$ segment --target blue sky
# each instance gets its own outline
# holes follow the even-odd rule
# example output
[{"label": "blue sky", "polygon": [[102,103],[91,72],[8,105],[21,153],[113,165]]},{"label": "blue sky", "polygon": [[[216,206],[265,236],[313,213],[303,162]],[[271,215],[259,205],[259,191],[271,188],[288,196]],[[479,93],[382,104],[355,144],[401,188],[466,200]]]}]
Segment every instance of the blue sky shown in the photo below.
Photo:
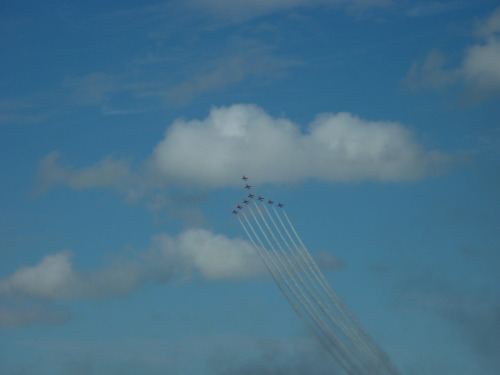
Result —
[{"label": "blue sky", "polygon": [[192,0],[159,2],[3,2],[0,6],[1,79],[0,104],[0,374],[74,375],[91,374],[331,374],[335,363],[314,339],[273,282],[230,211],[245,197],[240,177],[246,173],[255,193],[286,203],[288,216],[338,294],[403,374],[497,374],[500,370],[500,303],[500,232],[500,9],[496,1],[286,0],[252,1]]}]

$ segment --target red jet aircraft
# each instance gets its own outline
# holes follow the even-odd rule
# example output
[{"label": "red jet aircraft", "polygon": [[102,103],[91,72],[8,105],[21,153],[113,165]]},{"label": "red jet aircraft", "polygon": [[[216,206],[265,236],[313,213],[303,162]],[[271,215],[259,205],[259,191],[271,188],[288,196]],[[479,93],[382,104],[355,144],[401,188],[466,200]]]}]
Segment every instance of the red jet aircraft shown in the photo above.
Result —
[{"label": "red jet aircraft", "polygon": [[245,187],[245,189],[250,189],[251,187],[251,185],[246,184]]}]

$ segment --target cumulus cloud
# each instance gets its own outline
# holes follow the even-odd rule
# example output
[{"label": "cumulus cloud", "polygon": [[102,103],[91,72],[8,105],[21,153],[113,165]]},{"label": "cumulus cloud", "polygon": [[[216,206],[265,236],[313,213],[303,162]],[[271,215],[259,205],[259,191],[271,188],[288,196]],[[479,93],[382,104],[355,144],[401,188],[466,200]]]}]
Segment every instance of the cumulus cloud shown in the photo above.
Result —
[{"label": "cumulus cloud", "polygon": [[307,128],[307,133],[302,133],[299,126],[284,118],[273,118],[256,105],[234,105],[230,107],[213,108],[208,117],[202,121],[195,120],[191,121],[178,120],[167,130],[165,138],[155,148],[151,162],[157,172],[168,181],[214,187],[232,185],[243,171],[251,176],[253,181],[259,183],[270,182],[275,183],[301,181],[310,178],[331,181],[358,181],[363,180],[396,181],[413,180],[441,171],[449,161],[449,157],[437,151],[427,151],[417,140],[413,133],[402,125],[394,122],[372,121],[364,120],[350,113],[327,113],[319,115]]},{"label": "cumulus cloud", "polygon": [[159,252],[162,260],[161,264],[167,265],[187,276],[194,272],[200,275],[205,279],[209,281],[221,279],[239,279],[257,275],[264,272],[263,264],[250,243],[241,239],[230,239],[223,235],[218,235],[204,229],[191,229],[184,232],[177,237],[172,237],[165,234],[155,237],[155,247]]},{"label": "cumulus cloud", "polygon": [[137,259],[118,260],[108,267],[84,273],[73,268],[72,251],[64,251],[47,255],[38,263],[32,266],[23,266],[9,276],[0,280],[0,296],[10,296],[50,300],[65,300],[114,297],[127,294],[150,281],[164,282],[172,279],[172,277],[187,278],[199,276],[207,281],[226,279],[241,279],[262,274],[264,270],[262,263],[249,243],[241,239],[232,239],[225,236],[216,234],[204,229],[189,229],[175,237],[164,234],[154,237],[152,248],[139,253]]},{"label": "cumulus cloud", "polygon": [[486,92],[493,92],[500,91],[500,38],[491,37],[484,43],[472,46],[466,51],[466,55],[463,62],[462,73],[463,71],[464,80],[473,87]]},{"label": "cumulus cloud", "polygon": [[139,262],[129,261],[115,264],[109,268],[104,270],[93,271],[86,275],[74,269],[71,259],[73,253],[69,251],[63,251],[58,253],[46,255],[39,263],[33,266],[23,266],[10,276],[0,280],[0,295],[17,296],[29,298],[52,300],[63,300],[115,296],[129,292],[141,284],[145,279],[146,268]]},{"label": "cumulus cloud", "polygon": [[[264,264],[249,241],[239,238],[230,238],[202,228],[191,228],[177,235],[159,234],[152,238],[152,244],[150,248],[127,255],[123,255],[105,267],[86,271],[82,271],[73,266],[73,252],[68,250],[46,255],[36,264],[22,266],[11,274],[0,279],[0,326],[13,327],[35,324],[63,324],[71,318],[71,313],[68,308],[54,305],[63,301],[93,299],[116,298],[133,292],[149,283],[163,283],[196,279],[206,282],[240,280],[268,275]],[[317,258],[322,265],[325,271],[333,271],[345,267],[341,260],[322,251]]]},{"label": "cumulus cloud", "polygon": [[497,8],[488,18],[477,23],[475,33],[478,41],[464,50],[463,57],[458,67],[453,68],[447,66],[447,62],[444,54],[437,51],[432,51],[423,62],[414,62],[403,82],[410,87],[414,89],[428,88],[433,89],[445,87],[450,85],[461,84],[467,88],[467,96],[476,100],[481,100],[500,93],[500,8]]},{"label": "cumulus cloud", "polygon": [[[326,113],[318,115],[310,124],[303,128],[286,118],[274,118],[256,105],[239,104],[226,107],[212,108],[208,117],[202,120],[176,120],[167,130],[164,137],[153,150],[151,157],[142,164],[137,171],[132,171],[127,160],[108,157],[91,166],[79,169],[63,164],[57,152],[51,153],[41,161],[38,171],[38,189],[43,191],[58,183],[69,186],[77,190],[94,187],[110,188],[125,192],[129,198],[135,199],[149,195],[151,199],[157,198],[158,190],[174,186],[184,186],[216,188],[238,185],[241,173],[248,174],[254,183],[287,183],[313,179],[334,182],[352,182],[366,180],[386,181],[391,182],[417,180],[443,171],[450,165],[451,157],[439,151],[426,149],[411,130],[397,122],[364,120],[351,113]],[[162,202],[169,201],[162,195]]]},{"label": "cumulus cloud", "polygon": [[18,294],[29,297],[38,297],[51,299],[60,297],[66,295],[68,290],[75,281],[75,277],[70,260],[71,252],[67,251],[45,256],[40,263],[34,266],[28,267],[23,266],[8,278],[0,281],[0,295],[5,294]]}]

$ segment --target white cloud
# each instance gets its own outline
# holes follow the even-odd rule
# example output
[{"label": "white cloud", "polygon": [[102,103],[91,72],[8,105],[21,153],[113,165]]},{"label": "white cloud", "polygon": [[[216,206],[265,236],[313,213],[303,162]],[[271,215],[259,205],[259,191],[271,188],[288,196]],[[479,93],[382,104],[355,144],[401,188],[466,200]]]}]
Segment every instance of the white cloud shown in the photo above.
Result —
[{"label": "white cloud", "polygon": [[459,83],[465,85],[470,97],[474,97],[477,101],[500,93],[500,8],[497,8],[490,16],[477,24],[475,34],[480,40],[475,44],[465,49],[463,58],[458,67],[454,68],[445,68],[446,60],[442,53],[435,51],[431,52],[423,62],[414,62],[407,76],[403,81],[409,86],[415,89],[426,88],[436,89]]},{"label": "white cloud", "polygon": [[[23,266],[10,275],[0,280],[0,296],[48,300],[68,300],[113,297],[124,295],[133,291],[148,282],[162,282],[199,277],[206,281],[245,279],[266,274],[265,266],[250,242],[240,238],[229,238],[223,235],[214,233],[206,229],[194,228],[185,231],[176,236],[160,234],[153,237],[151,248],[135,254],[135,258],[124,256],[107,267],[84,272],[75,269],[71,259],[73,254],[70,250],[44,256],[40,262],[31,266]],[[344,267],[343,261],[322,251],[319,255],[320,262],[327,264],[327,271]],[[0,312],[6,315],[6,309]]]},{"label": "white cloud", "polygon": [[464,79],[469,85],[482,91],[491,92],[500,91],[500,40],[493,37],[490,37],[486,43],[472,46],[466,51],[466,55],[463,62],[462,71]]},{"label": "white cloud", "polygon": [[166,234],[155,237],[155,245],[162,259],[161,264],[174,268],[176,273],[181,273],[188,276],[194,272],[209,281],[221,279],[239,279],[258,275],[264,272],[263,264],[252,245],[247,241],[240,239],[230,239],[222,235],[218,235],[203,229],[191,229],[174,238]]},{"label": "white cloud", "polygon": [[45,256],[40,263],[31,267],[22,267],[9,277],[0,281],[0,295],[5,294],[17,294],[29,297],[36,297],[54,299],[67,295],[72,287],[75,283],[75,275],[70,260],[71,252],[67,251]]},{"label": "white cloud", "polygon": [[[151,282],[164,283],[176,280],[186,281],[194,278],[209,282],[221,280],[239,280],[266,275],[267,271],[257,252],[249,241],[238,238],[231,238],[203,229],[188,229],[176,236],[160,234],[152,238],[152,246],[148,249],[134,253],[134,257],[123,255],[109,266],[84,272],[73,267],[71,250],[44,256],[42,260],[34,265],[21,267],[10,275],[0,279],[0,327],[15,327],[36,324],[63,324],[71,318],[71,311],[66,307],[57,305],[58,301],[112,298],[126,295]],[[318,259],[325,271],[331,271],[343,268],[345,263],[332,255],[323,252],[318,254]]]},{"label": "white cloud", "polygon": [[70,166],[62,166],[58,152],[51,153],[41,161],[38,171],[39,190],[43,191],[57,183],[65,184],[77,190],[95,187],[106,187],[125,192],[129,200],[136,200],[146,196],[154,198],[156,189],[179,185],[215,188],[238,185],[240,174],[248,174],[254,183],[287,183],[310,179],[338,182],[369,180],[386,181],[400,181],[415,180],[440,172],[449,165],[451,158],[442,152],[425,149],[410,130],[401,124],[394,122],[364,120],[351,113],[325,113],[320,115],[302,131],[300,126],[285,118],[273,118],[258,106],[241,104],[228,107],[213,108],[205,120],[177,120],[168,128],[164,138],[154,149],[151,156],[137,172],[132,172],[126,160],[107,157],[92,166],[77,170]]},{"label": "white cloud", "polygon": [[52,300],[67,300],[87,298],[95,298],[122,295],[133,290],[143,283],[145,279],[144,275],[146,270],[140,262],[130,261],[118,263],[107,269],[99,270],[84,274],[74,269],[71,261],[72,251],[63,251],[58,253],[46,255],[39,263],[33,266],[23,266],[8,277],[0,280],[0,295],[14,296],[19,297]]},{"label": "white cloud", "polygon": [[247,241],[240,239],[231,239],[203,229],[190,229],[174,237],[164,234],[154,237],[152,248],[137,254],[139,259],[128,259],[116,261],[110,267],[94,270],[86,273],[75,270],[71,261],[72,251],[67,251],[46,255],[38,264],[31,266],[23,266],[9,276],[0,280],[0,296],[5,296],[51,300],[65,300],[112,297],[127,294],[150,281],[169,281],[173,276],[187,278],[199,275],[207,281],[223,279],[241,279],[262,274],[264,270],[263,265],[255,251]]},{"label": "white cloud", "polygon": [[245,173],[251,176],[253,183],[271,182],[276,183],[297,181],[310,178],[332,181],[357,181],[367,179],[385,181],[399,181],[417,179],[441,170],[450,159],[438,151],[427,151],[416,139],[412,132],[398,123],[366,121],[350,113],[321,114],[308,126],[307,133],[302,133],[299,126],[284,118],[272,118],[259,107],[252,105],[234,105],[230,107],[213,108],[207,118],[202,121],[195,120],[191,121],[177,120],[167,131],[165,138],[155,148],[151,162],[157,172],[167,181],[178,183],[215,187],[233,185],[238,182],[237,176]]}]

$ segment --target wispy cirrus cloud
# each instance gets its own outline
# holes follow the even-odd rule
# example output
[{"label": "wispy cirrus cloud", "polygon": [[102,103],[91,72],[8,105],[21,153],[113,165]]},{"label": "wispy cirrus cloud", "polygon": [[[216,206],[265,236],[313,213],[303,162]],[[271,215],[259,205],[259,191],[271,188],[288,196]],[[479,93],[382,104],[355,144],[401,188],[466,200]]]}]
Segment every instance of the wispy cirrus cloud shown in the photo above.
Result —
[{"label": "wispy cirrus cloud", "polygon": [[[41,122],[59,113],[64,113],[78,107],[93,107],[100,108],[103,115],[118,114],[123,115],[140,113],[172,107],[180,107],[188,104],[197,97],[234,88],[239,84],[252,80],[252,85],[266,85],[286,77],[292,69],[303,64],[299,59],[278,54],[272,46],[261,42],[240,37],[233,37],[214,46],[217,52],[210,53],[203,50],[198,52],[182,51],[181,56],[165,58],[163,54],[144,60],[133,60],[124,64],[112,74],[104,71],[92,71],[79,75],[66,75],[59,84],[33,95],[0,101],[0,124],[29,124]],[[124,109],[125,104],[131,104]]]},{"label": "wispy cirrus cloud", "polygon": [[96,105],[100,105],[107,102],[115,93],[124,91],[124,83],[122,78],[116,75],[112,75],[100,72],[92,72],[80,77],[76,77],[70,76],[66,77],[62,85],[64,89],[68,91],[69,97],[67,100],[75,105],[91,106]]},{"label": "wispy cirrus cloud", "polygon": [[449,1],[422,1],[408,2],[408,7],[405,11],[405,14],[410,17],[420,17],[431,16],[452,11],[469,6],[474,5],[460,0],[456,1]]},{"label": "wispy cirrus cloud", "polygon": [[99,187],[109,187],[130,186],[133,178],[128,161],[124,159],[120,159],[109,156],[103,159],[92,166],[83,168],[77,171],[71,165],[63,165],[60,161],[61,156],[59,152],[54,151],[41,160],[39,166],[37,174],[37,185],[34,189],[38,192],[44,192],[55,184],[60,183],[66,184],[76,190]]},{"label": "wispy cirrus cloud", "polygon": [[50,325],[58,325],[66,323],[71,319],[72,315],[69,309],[65,307],[56,306],[52,304],[44,302],[38,302],[22,303],[11,301],[7,304],[4,298],[0,307],[0,327],[13,328],[37,324]]},{"label": "wispy cirrus cloud", "polygon": [[196,66],[196,71],[189,72],[188,77],[180,83],[167,89],[164,95],[167,104],[183,105],[200,95],[234,86],[246,80],[251,79],[257,84],[268,84],[285,76],[290,68],[302,65],[300,61],[274,55],[271,47],[252,41],[238,39],[231,42],[224,54],[204,59],[204,63]]},{"label": "wispy cirrus cloud", "polygon": [[393,3],[389,0],[273,0],[269,1],[263,0],[259,0],[251,2],[240,0],[233,1],[229,0],[192,0],[186,2],[186,6],[192,9],[201,9],[216,15],[228,17],[235,22],[245,21],[249,19],[280,11],[285,11],[297,8],[308,8],[322,6],[330,6],[349,11],[351,13],[357,13],[372,8],[384,7]]},{"label": "wispy cirrus cloud", "polygon": [[44,122],[60,112],[60,110],[50,105],[49,101],[46,96],[34,94],[22,97],[0,100],[0,125],[13,124],[19,124],[26,125]]}]

